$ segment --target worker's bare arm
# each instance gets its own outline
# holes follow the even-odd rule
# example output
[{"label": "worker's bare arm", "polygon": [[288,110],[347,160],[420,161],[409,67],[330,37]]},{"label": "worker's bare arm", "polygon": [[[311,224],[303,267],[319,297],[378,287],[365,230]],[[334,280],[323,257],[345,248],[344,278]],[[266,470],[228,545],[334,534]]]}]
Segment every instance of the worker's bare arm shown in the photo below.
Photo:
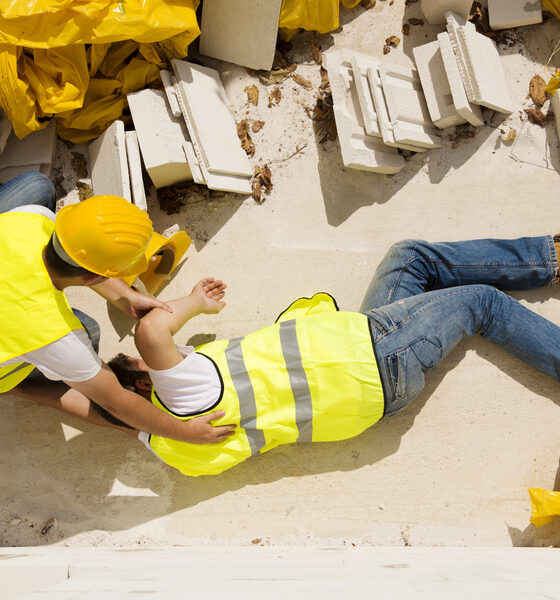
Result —
[{"label": "worker's bare arm", "polygon": [[194,443],[213,443],[222,441],[231,435],[234,427],[229,425],[217,427],[213,427],[210,422],[220,418],[226,414],[222,411],[218,411],[186,421],[179,420],[158,409],[154,405],[135,393],[122,388],[110,367],[103,363],[101,371],[94,377],[84,382],[65,382],[69,385],[91,399],[119,419],[139,430],[176,440]]},{"label": "worker's bare arm", "polygon": [[108,301],[130,316],[136,319],[140,318],[150,310],[154,308],[159,308],[168,311],[172,310],[169,305],[151,296],[139,292],[133,289],[120,279],[114,278],[109,278],[100,283],[90,287]]},{"label": "worker's bare arm", "polygon": [[80,392],[59,381],[51,381],[27,379],[8,392],[13,395],[31,400],[56,409],[81,419],[92,424],[108,427],[113,427],[136,437],[139,431],[121,426],[106,419],[99,411],[95,404]]},{"label": "worker's bare arm", "polygon": [[190,295],[168,302],[173,310],[172,314],[160,309],[153,309],[138,322],[135,332],[135,340],[136,346],[146,364],[151,368],[157,370],[166,370],[178,364],[182,359],[175,346],[173,336],[188,320],[202,313],[206,314],[217,313],[225,306],[224,299],[226,284],[213,278],[205,278],[197,283]]}]

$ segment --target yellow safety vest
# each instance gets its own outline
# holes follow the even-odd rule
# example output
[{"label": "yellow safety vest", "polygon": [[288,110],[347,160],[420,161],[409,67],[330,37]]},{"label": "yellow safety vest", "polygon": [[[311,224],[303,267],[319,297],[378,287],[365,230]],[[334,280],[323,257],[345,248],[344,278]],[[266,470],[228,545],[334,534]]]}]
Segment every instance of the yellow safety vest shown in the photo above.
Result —
[{"label": "yellow safety vest", "polygon": [[[48,242],[54,229],[54,223],[45,216],[31,213],[16,212],[0,214],[0,363],[44,346],[62,337],[71,331],[83,327],[72,311],[63,292],[54,287],[42,259],[42,251]],[[5,392],[13,388],[33,370],[34,366],[26,362],[0,368],[0,392]]]},{"label": "yellow safety vest", "polygon": [[[213,425],[237,423],[236,433],[222,443],[203,445],[185,443],[154,435],[150,435],[150,446],[161,459],[187,475],[217,474],[256,454],[265,452],[281,444],[309,441],[334,441],[356,436],[381,418],[384,411],[383,393],[367,317],[361,313],[339,312],[334,301],[328,294],[322,293],[296,301],[281,315],[275,324],[241,338],[213,342],[197,347],[196,351],[210,358],[215,364],[223,385],[223,393],[216,404],[199,415],[222,409],[227,414]],[[152,389],[152,402],[163,411],[170,413]],[[176,416],[185,420],[198,415]]]}]

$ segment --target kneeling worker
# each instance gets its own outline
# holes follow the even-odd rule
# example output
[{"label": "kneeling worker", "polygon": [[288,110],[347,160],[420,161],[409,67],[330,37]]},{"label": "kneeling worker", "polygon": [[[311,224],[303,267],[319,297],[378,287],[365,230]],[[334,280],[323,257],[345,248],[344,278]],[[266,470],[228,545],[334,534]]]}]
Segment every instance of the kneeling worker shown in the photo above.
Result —
[{"label": "kneeling worker", "polygon": [[[153,233],[152,223],[145,212],[121,198],[109,196],[94,197],[63,208],[54,216],[54,188],[49,180],[33,170],[9,182],[0,189],[0,392],[30,398],[99,424],[122,422],[151,433],[193,443],[207,443],[221,441],[233,427],[213,428],[209,423],[217,415],[208,415],[190,423],[177,420],[145,402],[143,398],[122,387],[112,372],[99,358],[90,339],[95,342],[97,323],[77,310],[78,318],[68,304],[64,291],[69,286],[88,286],[132,317],[138,318],[154,307],[171,310],[168,305],[132,289],[118,278],[143,272],[147,266],[145,251]],[[45,376],[40,379],[31,374],[35,367]],[[100,405],[105,411],[92,410]]]},{"label": "kneeling worker", "polygon": [[187,320],[200,313],[218,313],[224,306],[225,283],[209,278],[198,283],[189,296],[171,301],[172,313],[155,308],[138,321],[134,340],[143,360],[120,356],[109,363],[123,384],[145,390],[154,405],[181,422],[223,408],[229,421],[238,425],[233,436],[216,445],[194,445],[140,432],[139,437],[159,458],[188,475],[215,474],[281,444],[306,441],[333,441],[356,436],[381,418],[397,413],[423,390],[425,373],[433,369],[462,340],[477,333],[541,372],[560,380],[560,328],[500,290],[524,290],[557,283],[560,237],[545,236],[512,240],[494,239],[432,244],[416,239],[394,244],[378,267],[359,312],[340,312],[330,296],[323,293],[296,301],[270,326],[241,338],[212,342],[195,348],[174,345],[173,336]]}]

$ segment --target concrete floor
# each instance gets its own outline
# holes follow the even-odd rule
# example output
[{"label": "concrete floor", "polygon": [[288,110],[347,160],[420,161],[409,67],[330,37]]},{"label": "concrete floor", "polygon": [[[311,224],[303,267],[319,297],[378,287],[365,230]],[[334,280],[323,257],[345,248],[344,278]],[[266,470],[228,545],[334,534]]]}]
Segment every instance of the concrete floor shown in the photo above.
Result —
[{"label": "concrete floor", "polygon": [[[526,487],[551,488],[560,481],[558,458],[559,404],[557,383],[534,371],[479,338],[458,347],[428,380],[425,391],[407,410],[347,442],[282,447],[216,477],[187,478],[160,463],[143,446],[120,433],[96,428],[16,398],[3,399],[0,409],[0,545],[279,545],[342,546],[355,545],[559,545],[560,521],[537,530],[529,524],[530,506]],[[176,338],[183,343],[200,333],[221,338],[241,335],[270,323],[293,299],[323,290],[333,294],[342,309],[356,310],[375,267],[391,243],[404,238],[439,240],[535,235],[560,232],[558,139],[553,121],[543,130],[524,122],[529,82],[534,73],[549,78],[546,62],[560,36],[560,21],[551,18],[543,24],[516,30],[517,44],[499,47],[516,112],[508,119],[485,112],[489,125],[455,146],[444,131],[442,148],[413,156],[398,175],[390,177],[343,168],[338,141],[319,144],[303,106],[312,106],[321,75],[312,59],[310,34],[296,36],[291,54],[298,64],[297,72],[314,83],[308,91],[290,79],[281,84],[282,100],[278,106],[267,108],[268,89],[240,67],[204,58],[205,64],[219,69],[238,120],[245,117],[266,121],[263,129],[253,136],[256,147],[255,164],[270,163],[274,188],[263,204],[230,194],[210,200],[194,194],[179,214],[167,216],[152,198],[148,209],[158,232],[177,222],[194,239],[186,261],[159,297],[169,299],[188,292],[199,278],[210,274],[228,281],[228,306],[220,315],[196,317]],[[408,37],[401,36],[402,21],[421,16],[418,4],[379,2],[374,9],[342,10],[342,31],[320,37],[323,49],[347,47],[381,57],[385,37],[397,34],[403,42],[382,60],[411,66],[413,46],[434,40],[442,26],[413,26]],[[90,291],[76,288],[71,294],[72,304],[98,318],[102,328],[101,356],[107,360],[118,351],[133,353],[130,325]],[[548,289],[514,295],[537,312],[560,324],[559,291]],[[69,167],[70,150],[60,141],[55,172],[71,190],[77,178]],[[501,142],[500,126],[519,131],[513,152],[525,162],[512,159],[512,145]],[[244,87],[254,84],[260,88],[259,106],[248,106]],[[53,517],[57,522],[43,535],[42,526]],[[303,152],[285,160],[305,144]]]}]

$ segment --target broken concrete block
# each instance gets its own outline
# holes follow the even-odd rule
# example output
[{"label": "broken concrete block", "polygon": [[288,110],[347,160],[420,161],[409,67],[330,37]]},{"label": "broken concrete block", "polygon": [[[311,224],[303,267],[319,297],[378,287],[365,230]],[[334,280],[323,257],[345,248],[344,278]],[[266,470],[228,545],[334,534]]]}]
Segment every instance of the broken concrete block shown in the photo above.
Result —
[{"label": "broken concrete block", "polygon": [[148,88],[126,95],[129,105],[145,167],[155,187],[159,188],[192,179],[192,175],[183,150],[183,142],[190,140],[189,135],[182,119],[173,116],[164,92]]},{"label": "broken concrete block", "polygon": [[132,202],[143,210],[147,211],[147,205],[143,180],[141,158],[137,135],[135,131],[130,131],[125,133],[125,139],[132,197]]},{"label": "broken concrete block", "polygon": [[170,71],[164,70],[160,70],[160,74],[171,112],[173,116],[177,118],[181,117],[181,112],[176,95],[176,92],[174,87],[175,79],[173,75]]},{"label": "broken concrete block", "polygon": [[277,40],[279,19],[282,0],[219,0],[205,0],[202,9],[200,53],[216,58],[255,69],[271,70],[273,63]]},{"label": "broken concrete block", "polygon": [[6,145],[9,136],[12,130],[12,126],[11,122],[5,114],[1,108],[0,110],[0,153],[2,153]]},{"label": "broken concrete block", "polygon": [[130,182],[127,159],[124,123],[117,119],[105,132],[94,141],[88,145],[91,173],[92,187],[94,195],[113,195],[122,197],[131,202]]},{"label": "broken concrete block", "polygon": [[193,177],[193,181],[198,184],[205,184],[206,182],[203,175],[201,170],[199,161],[197,157],[192,142],[183,142],[183,149]]},{"label": "broken concrete block", "polygon": [[0,182],[4,183],[10,179],[29,170],[36,170],[46,175],[50,176],[56,145],[56,133],[53,121],[43,129],[31,133],[21,140],[12,131],[8,136],[3,152],[0,156]]},{"label": "broken concrete block", "polygon": [[465,119],[456,110],[453,102],[453,98],[441,54],[440,46],[438,41],[413,48],[413,53],[425,98],[430,116],[435,125],[442,129],[464,123]]},{"label": "broken concrete block", "polygon": [[474,126],[480,126],[484,125],[484,121],[480,107],[469,102],[463,82],[448,33],[443,32],[437,35],[437,40],[440,46],[441,56],[446,74],[455,109],[461,117]]},{"label": "broken concrete block", "polygon": [[445,23],[445,13],[450,11],[466,19],[469,16],[472,5],[472,0],[421,0],[420,8],[429,24],[436,24]]},{"label": "broken concrete block", "polygon": [[[389,119],[396,142],[401,142],[427,148],[434,148],[441,147],[441,141],[431,120],[418,75],[417,70],[380,62],[378,72],[380,78],[387,107]],[[368,74],[374,69],[368,69]]]},{"label": "broken concrete block", "polygon": [[472,102],[492,109],[505,114],[510,114],[513,109],[499,53],[495,44],[491,39],[477,32],[472,23],[460,24],[460,19],[451,13],[447,13],[446,16],[448,32],[468,98]]},{"label": "broken concrete block", "polygon": [[246,154],[241,147],[234,118],[218,74],[215,70],[174,59],[172,64],[176,78],[175,88],[178,101],[189,132],[196,165],[193,160],[190,146],[183,146],[183,151],[195,167],[200,169],[200,175],[210,189],[214,189],[244,194],[251,194],[250,180],[253,172]]},{"label": "broken concrete block", "polygon": [[334,106],[334,113],[342,155],[343,164],[348,167],[388,174],[397,173],[404,165],[404,159],[400,156],[395,148],[388,147],[377,137],[368,135],[363,122],[362,115],[352,69],[352,58],[355,53],[345,49],[328,52],[324,56],[324,63],[328,72]]},{"label": "broken concrete block", "polygon": [[205,160],[205,165],[210,172],[251,177],[253,170],[239,140],[235,120],[218,73],[213,69],[174,59],[172,63],[183,102],[192,125],[191,137],[195,137]]},{"label": "broken concrete block", "polygon": [[358,97],[358,103],[360,107],[363,123],[367,134],[376,137],[381,137],[381,132],[371,90],[367,78],[367,68],[372,65],[372,62],[377,63],[373,57],[366,57],[358,53],[354,53],[351,58],[352,72],[355,87]]},{"label": "broken concrete block", "polygon": [[542,8],[540,0],[488,0],[488,11],[490,27],[495,30],[510,28],[534,24],[542,22]]}]

